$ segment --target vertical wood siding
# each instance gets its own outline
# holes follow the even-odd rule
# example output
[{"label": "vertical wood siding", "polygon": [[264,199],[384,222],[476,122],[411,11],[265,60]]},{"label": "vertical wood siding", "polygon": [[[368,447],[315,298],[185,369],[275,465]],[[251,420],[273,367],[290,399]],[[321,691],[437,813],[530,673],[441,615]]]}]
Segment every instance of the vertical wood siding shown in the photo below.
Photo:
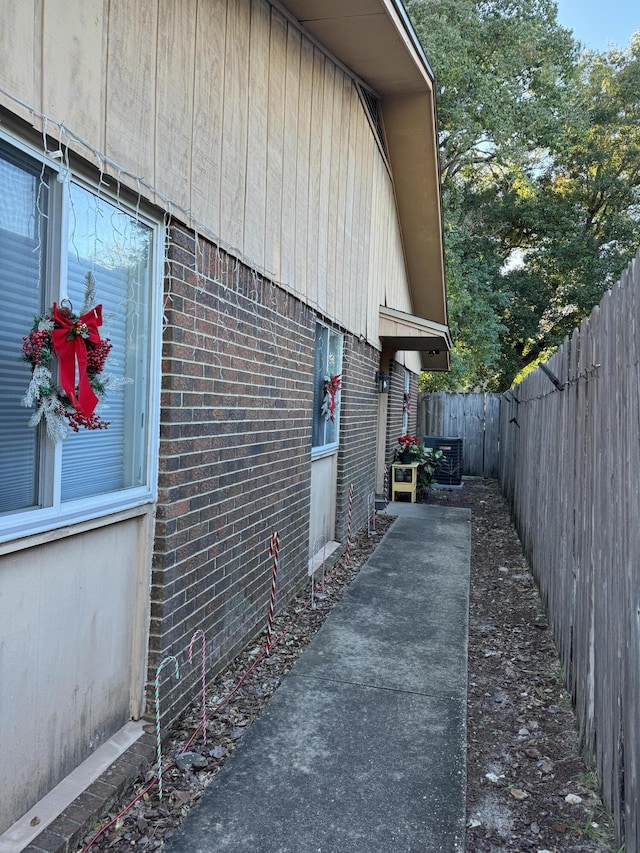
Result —
[{"label": "vertical wood siding", "polygon": [[[269,44],[261,35],[269,27],[269,9],[262,4],[258,4],[251,8],[251,34],[248,60],[249,68],[247,161],[246,183],[252,193],[253,216],[245,217],[244,246],[245,250],[259,265],[264,266],[266,256],[271,258],[272,252],[270,236],[266,230],[266,210],[268,193],[267,180],[267,166],[268,150],[264,142],[268,137],[268,118],[273,96],[274,83],[269,74]],[[276,136],[275,127],[272,134]]]},{"label": "vertical wood siding", "polygon": [[547,364],[565,388],[559,392],[542,370],[538,369],[502,397],[500,478],[525,550],[539,585],[574,700],[586,759],[596,762],[604,801],[612,811],[627,853],[640,852],[640,533],[640,291],[640,252],[618,283]]},{"label": "vertical wood siding", "polygon": [[[41,5],[42,37],[42,68],[50,68],[54,72],[43,76],[36,84],[41,86],[43,113],[50,115],[59,116],[69,128],[81,127],[85,138],[94,140],[97,147],[102,148],[104,143],[104,112],[106,93],[101,72],[106,64],[106,44],[108,28],[106,13],[107,4],[100,0],[89,3],[74,4],[73,14],[69,14],[67,0],[49,0]],[[82,89],[83,97],[78,97],[78,88]],[[22,58],[17,58],[19,63],[25,62]],[[31,4],[26,5],[31,12]]]},{"label": "vertical wood siding", "polygon": [[[3,25],[0,35],[0,87],[69,130],[115,164],[106,166],[138,192],[138,177],[157,189],[158,197],[149,200],[190,211],[182,217],[241,256],[244,261],[274,278],[323,314],[377,344],[378,309],[381,304],[412,311],[391,179],[354,81],[266,0],[118,0],[49,0],[45,3],[0,1]],[[0,103],[41,129],[40,119],[0,92]],[[86,148],[72,138],[61,140],[85,156]]]},{"label": "vertical wood siding", "polygon": [[[157,106],[155,98],[158,15],[158,3],[130,1],[111,4],[108,22],[108,46],[106,62],[108,77],[106,88],[105,149],[114,161],[125,166],[134,174],[146,178],[151,185],[156,185],[156,154],[155,150]],[[41,77],[57,74],[55,67],[49,69],[40,63],[35,72]],[[86,127],[72,127],[80,136],[87,131]],[[84,93],[80,85],[75,97],[84,98]],[[201,153],[197,147],[197,133],[194,153]],[[87,136],[87,140],[93,142],[93,137]],[[196,107],[200,103],[196,97]],[[196,95],[198,90],[196,76]]]}]

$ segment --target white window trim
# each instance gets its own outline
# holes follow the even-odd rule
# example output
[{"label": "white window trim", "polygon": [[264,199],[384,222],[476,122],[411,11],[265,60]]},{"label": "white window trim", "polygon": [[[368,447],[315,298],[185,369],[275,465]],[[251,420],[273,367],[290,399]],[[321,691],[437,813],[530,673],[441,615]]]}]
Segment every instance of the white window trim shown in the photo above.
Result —
[{"label": "white window trim", "polygon": [[[61,537],[69,535],[68,527],[132,508],[155,502],[157,498],[159,453],[162,327],[162,305],[164,254],[164,233],[160,219],[150,217],[84,176],[70,172],[74,182],[119,208],[152,229],[154,245],[150,278],[152,285],[148,296],[151,339],[149,355],[149,373],[151,380],[148,390],[149,398],[146,461],[147,481],[146,485],[60,504],[60,483],[55,484],[53,506],[31,508],[21,512],[11,512],[0,515],[0,543],[62,528]],[[58,181],[63,182],[71,177],[66,166],[30,146],[22,140],[0,129],[0,138],[29,157],[41,163],[57,175]],[[46,450],[57,454],[56,462],[58,471],[62,447],[57,445]],[[60,248],[55,258],[49,260],[58,265],[62,264],[64,248]],[[62,209],[64,218],[68,215],[67,206],[69,200],[65,199]],[[62,235],[64,221],[58,226]]]},{"label": "white window trim", "polygon": [[314,460],[333,455],[337,454],[339,447],[339,442],[336,442],[329,445],[325,445],[316,448],[312,448],[311,459]]},{"label": "white window trim", "polygon": [[[338,416],[338,436],[337,441],[315,447],[312,444],[311,453],[311,461],[321,458],[337,454],[339,449],[340,437],[340,419],[341,413],[339,409]],[[316,317],[316,324],[328,330],[330,334],[332,333],[340,337],[341,341],[340,364],[340,375],[342,378],[343,370],[344,346],[344,334]],[[340,391],[340,404],[341,398],[342,391]]]}]

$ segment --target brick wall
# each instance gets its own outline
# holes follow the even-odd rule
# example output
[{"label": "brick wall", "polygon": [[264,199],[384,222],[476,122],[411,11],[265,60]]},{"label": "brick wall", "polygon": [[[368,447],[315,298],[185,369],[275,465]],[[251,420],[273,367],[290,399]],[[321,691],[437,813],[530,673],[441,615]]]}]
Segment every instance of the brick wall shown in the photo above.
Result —
[{"label": "brick wall", "polygon": [[410,434],[416,434],[419,441],[422,441],[423,437],[424,436],[417,433],[418,399],[419,375],[410,372],[410,410],[408,418],[409,430]]},{"label": "brick wall", "polygon": [[183,674],[180,683],[166,676],[162,682],[163,716],[172,718],[185,708],[185,696],[196,696],[197,666],[186,666],[187,647],[195,629],[204,629],[208,642],[208,662],[211,673],[221,670],[266,623],[272,566],[268,551],[271,532],[278,529],[281,540],[278,583],[278,604],[289,600],[307,574],[311,420],[315,317],[307,306],[200,238],[196,273],[194,235],[174,226],[168,250],[165,289],[166,326],[163,341],[159,492],[153,566],[149,678],[150,684],[163,657],[176,654]]},{"label": "brick wall", "polygon": [[[203,629],[208,640],[208,673],[215,676],[267,623],[272,563],[267,551],[272,530],[279,530],[281,542],[276,610],[285,605],[307,579],[314,351],[316,314],[306,305],[199,237],[196,265],[195,236],[181,227],[172,227],[167,255],[163,346],[159,492],[153,565],[148,698],[152,703],[156,668],[165,656],[176,655],[182,672],[178,683],[168,667],[161,680],[162,714],[165,722],[176,717],[198,695],[199,658],[189,667],[187,660],[189,643],[196,629]],[[379,354],[370,346],[345,333],[337,502],[337,536],[345,541],[349,483],[354,483],[353,533],[366,524],[367,497],[374,489],[377,398],[375,375]]]},{"label": "brick wall", "polygon": [[[404,385],[405,367],[394,362],[390,374],[386,439],[386,453],[385,457],[388,463],[392,462],[394,450],[397,446],[397,439],[403,432],[403,423]],[[411,407],[408,418],[408,433],[416,436],[417,422],[417,408],[418,376],[410,372]],[[417,436],[420,441],[422,436]]]},{"label": "brick wall", "polygon": [[367,502],[370,495],[375,496],[375,466],[378,396],[375,375],[379,362],[379,353],[367,344],[350,335],[346,335],[344,344],[340,425],[340,449],[338,461],[338,484],[336,506],[336,536],[339,541],[346,541],[349,486],[353,484],[352,534],[367,523]]}]

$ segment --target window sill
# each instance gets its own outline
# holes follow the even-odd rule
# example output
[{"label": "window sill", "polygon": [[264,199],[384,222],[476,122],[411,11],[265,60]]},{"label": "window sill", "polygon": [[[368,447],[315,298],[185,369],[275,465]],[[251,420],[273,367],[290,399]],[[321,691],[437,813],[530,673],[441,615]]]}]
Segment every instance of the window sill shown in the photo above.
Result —
[{"label": "window sill", "polygon": [[148,500],[126,509],[114,510],[99,516],[75,521],[69,519],[52,528],[33,533],[14,534],[14,538],[9,539],[5,537],[5,541],[0,542],[0,556],[64,539],[76,535],[142,516],[149,515],[154,511],[155,505]]},{"label": "window sill", "polygon": [[311,460],[314,461],[317,459],[324,458],[333,455],[337,454],[338,450],[338,444],[328,446],[315,448],[312,448],[311,455]]}]

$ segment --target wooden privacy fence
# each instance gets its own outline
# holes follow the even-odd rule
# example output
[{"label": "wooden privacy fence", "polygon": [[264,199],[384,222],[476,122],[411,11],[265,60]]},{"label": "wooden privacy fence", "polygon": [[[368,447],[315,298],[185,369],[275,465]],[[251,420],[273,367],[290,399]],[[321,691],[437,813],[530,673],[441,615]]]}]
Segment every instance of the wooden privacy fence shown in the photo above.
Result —
[{"label": "wooden privacy fence", "polygon": [[473,476],[498,477],[499,429],[500,395],[479,393],[449,393],[441,392],[425,394],[419,399],[418,418],[418,434],[462,438],[463,460],[463,474]]},{"label": "wooden privacy fence", "polygon": [[575,705],[586,761],[596,760],[603,799],[615,817],[621,843],[626,840],[626,853],[640,853],[640,339],[640,251],[621,279],[546,365],[552,376],[538,368],[513,390],[503,395],[500,422],[500,480],[527,555],[540,588]]}]

